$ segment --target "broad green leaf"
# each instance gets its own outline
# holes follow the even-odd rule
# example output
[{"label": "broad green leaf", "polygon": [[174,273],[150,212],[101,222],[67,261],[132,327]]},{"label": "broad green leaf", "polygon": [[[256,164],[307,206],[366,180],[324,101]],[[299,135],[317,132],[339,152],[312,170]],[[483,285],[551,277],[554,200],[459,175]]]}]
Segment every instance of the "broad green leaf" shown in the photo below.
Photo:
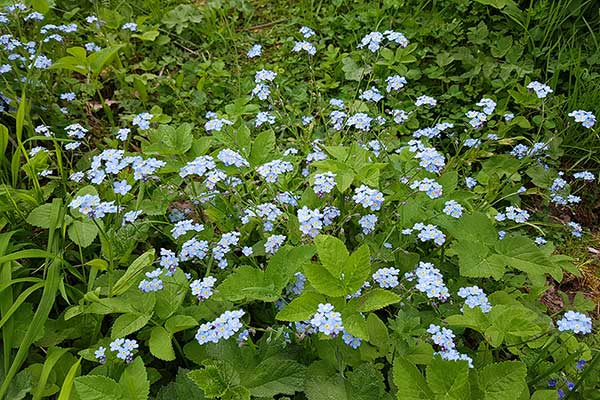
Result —
[{"label": "broad green leaf", "polygon": [[383,321],[374,313],[369,313],[367,320],[367,327],[369,342],[376,346],[380,347],[384,350],[387,350],[386,347],[389,343],[389,336],[387,327]]},{"label": "broad green leaf", "polygon": [[165,328],[172,334],[181,331],[192,328],[198,325],[198,323],[195,319],[190,316],[184,315],[175,315],[167,320],[165,324]]},{"label": "broad green leaf", "polygon": [[389,305],[397,303],[401,301],[401,297],[390,291],[382,289],[376,288],[369,291],[361,296],[358,301],[358,311],[365,312],[377,310],[385,307]]},{"label": "broad green leaf", "polygon": [[48,229],[51,223],[51,215],[53,211],[54,204],[48,203],[37,207],[31,211],[27,218],[27,222],[33,226]]},{"label": "broad green leaf", "polygon": [[268,131],[261,132],[255,139],[252,145],[252,150],[250,156],[250,162],[252,166],[260,165],[270,160],[271,158],[271,154],[274,150],[276,141],[274,132],[271,130],[266,130]]},{"label": "broad green leaf", "polygon": [[501,279],[504,274],[506,268],[503,264],[491,259],[490,255],[490,251],[487,245],[480,242],[465,240],[459,240],[452,245],[448,253],[450,255],[458,255],[459,261],[460,275],[466,277],[492,277],[497,280]]},{"label": "broad green leaf", "polygon": [[111,332],[111,338],[121,338],[126,336],[139,330],[145,326],[148,322],[152,316],[152,315],[136,313],[127,313],[120,316],[114,321]]},{"label": "broad green leaf", "polygon": [[280,394],[285,394],[292,395],[297,391],[302,391],[304,383],[306,366],[291,360],[283,360],[276,358],[270,358],[260,363],[256,368],[256,372],[250,381],[244,381],[244,386],[248,388],[252,396],[261,397],[271,397]]},{"label": "broad green leaf", "polygon": [[450,326],[454,326],[467,327],[482,333],[489,327],[490,323],[488,318],[488,314],[484,314],[479,307],[472,308],[464,305],[462,315],[459,314],[446,317],[447,322]]},{"label": "broad green leaf", "polygon": [[123,391],[121,386],[117,382],[110,378],[104,376],[92,375],[88,375],[86,376],[81,376],[76,378],[74,382],[74,386],[77,393],[82,400],[127,400],[123,395]]},{"label": "broad green leaf", "polygon": [[335,277],[325,268],[321,265],[312,263],[304,265],[304,273],[312,286],[319,292],[328,296],[337,297],[342,296],[348,293],[344,285],[339,276]]},{"label": "broad green leaf", "polygon": [[155,249],[150,249],[134,260],[125,273],[114,285],[112,294],[116,296],[122,294],[130,288],[134,284],[138,284],[138,277],[143,273],[144,269],[151,265],[154,260],[155,253]]},{"label": "broad green leaf", "polygon": [[74,220],[69,226],[67,230],[70,239],[76,244],[84,248],[92,244],[94,240],[97,236],[99,232],[97,226],[93,222],[89,221],[81,222],[83,221]]},{"label": "broad green leaf", "polygon": [[303,321],[308,319],[314,315],[317,311],[318,305],[325,302],[325,297],[317,293],[304,291],[300,296],[295,299],[286,306],[276,315],[276,319],[284,321]]},{"label": "broad green leaf", "polygon": [[553,262],[531,239],[521,236],[508,237],[497,243],[495,248],[497,253],[490,257],[490,261],[499,265],[507,265],[532,275],[542,275],[545,273],[549,273],[554,276],[562,276],[562,271],[560,267],[556,266]]},{"label": "broad green leaf", "polygon": [[383,375],[373,364],[368,363],[364,363],[356,367],[354,367],[352,371],[347,373],[346,388],[348,399],[353,400],[380,400],[384,398],[385,392],[385,385]]},{"label": "broad green leaf", "polygon": [[156,357],[162,360],[167,361],[173,361],[176,357],[173,349],[172,342],[172,336],[167,330],[160,326],[156,326],[152,328],[149,343],[150,352]]},{"label": "broad green leaf", "polygon": [[478,212],[474,212],[473,214],[463,215],[463,217],[457,220],[450,220],[448,219],[440,220],[440,224],[445,228],[450,235],[460,241],[481,242],[490,245],[492,245],[498,242],[497,231],[490,219],[485,214]]},{"label": "broad green leaf", "polygon": [[537,335],[541,332],[541,328],[534,322],[537,316],[524,306],[502,305],[495,305],[490,312],[490,317],[491,326],[485,332],[486,339],[495,347],[500,346],[507,336],[517,337],[523,339]]},{"label": "broad green leaf", "polygon": [[239,301],[245,299],[268,301],[276,301],[280,294],[276,289],[273,283],[265,279],[265,273],[259,269],[244,265],[237,269],[224,280],[218,288],[218,291],[223,298],[232,301]]},{"label": "broad green leaf", "polygon": [[337,279],[339,279],[343,270],[344,265],[350,256],[344,244],[340,239],[327,235],[319,235],[315,237],[314,242],[316,246],[319,259],[323,266],[329,271],[331,275]]},{"label": "broad green leaf", "polygon": [[513,400],[517,399],[523,390],[523,386],[526,385],[526,366],[522,362],[516,361],[506,361],[485,366],[479,373],[478,379],[480,388],[484,395],[484,400]]},{"label": "broad green leaf", "polygon": [[207,365],[205,368],[191,371],[188,373],[188,377],[202,389],[206,397],[213,398],[222,396],[226,393],[228,389],[239,385],[240,381],[239,375],[231,365],[225,361],[212,361],[211,365]]},{"label": "broad green leaf", "polygon": [[393,377],[395,385],[398,387],[397,398],[400,400],[434,400],[435,397],[431,389],[430,389],[421,373],[414,364],[401,357],[397,356],[394,361],[393,372]]},{"label": "broad green leaf", "polygon": [[427,367],[427,383],[436,396],[436,399],[457,400],[470,399],[469,368],[467,361],[453,361],[443,360],[439,357],[434,357],[431,365]]},{"label": "broad green leaf", "polygon": [[363,244],[347,259],[343,266],[342,273],[342,282],[346,289],[346,294],[353,294],[361,287],[368,278],[371,272],[370,261],[370,253],[368,245]]},{"label": "broad green leaf", "polygon": [[150,384],[148,380],[147,373],[142,358],[138,356],[126,367],[120,378],[119,384],[121,387],[125,398],[129,400],[144,400],[148,399]]},{"label": "broad green leaf", "polygon": [[368,329],[367,322],[364,317],[360,314],[356,313],[351,313],[347,314],[343,313],[342,316],[342,322],[345,330],[349,333],[354,336],[365,340],[369,340],[369,333]]},{"label": "broad green leaf", "polygon": [[285,246],[279,250],[276,254],[271,257],[265,271],[265,277],[274,284],[279,295],[294,276],[295,273],[301,271],[304,264],[310,261],[316,251],[314,246],[309,246],[305,245],[292,248]]},{"label": "broad green leaf", "polygon": [[102,259],[100,259],[96,258],[85,263],[85,265],[87,265],[100,271],[104,271],[108,269],[108,262]]},{"label": "broad green leaf", "polygon": [[346,80],[360,81],[363,76],[367,71],[365,68],[359,67],[356,61],[350,57],[346,57],[342,59],[342,65],[343,63],[342,69],[344,72]]}]

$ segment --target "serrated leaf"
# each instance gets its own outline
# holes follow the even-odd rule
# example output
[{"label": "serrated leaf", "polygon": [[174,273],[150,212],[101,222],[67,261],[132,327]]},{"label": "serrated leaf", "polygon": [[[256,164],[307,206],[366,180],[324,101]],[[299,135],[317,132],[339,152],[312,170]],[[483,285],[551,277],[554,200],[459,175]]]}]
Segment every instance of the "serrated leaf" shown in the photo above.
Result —
[{"label": "serrated leaf", "polygon": [[329,271],[331,275],[338,279],[343,271],[344,264],[345,264],[349,257],[349,253],[344,244],[340,239],[327,235],[319,235],[315,237],[314,241],[321,264]]},{"label": "serrated leaf", "polygon": [[126,400],[123,396],[122,387],[114,380],[104,376],[91,375],[77,377],[74,381],[74,386],[77,393],[82,400]]},{"label": "serrated leaf", "polygon": [[316,313],[318,305],[325,302],[325,298],[320,294],[313,292],[304,292],[286,306],[276,315],[276,319],[284,321],[289,321],[293,322],[298,321],[303,321],[308,319]]},{"label": "serrated leaf", "polygon": [[90,246],[93,242],[99,232],[97,226],[93,222],[89,221],[81,222],[83,221],[74,220],[69,226],[67,230],[70,239],[76,244],[84,248]]},{"label": "serrated leaf", "polygon": [[173,349],[172,342],[172,336],[167,330],[160,326],[155,326],[152,330],[150,335],[149,344],[150,352],[156,357],[162,360],[167,361],[173,361],[176,357]]},{"label": "serrated leaf", "polygon": [[431,365],[427,367],[427,383],[438,399],[453,400],[461,400],[470,398],[471,394],[469,380],[469,367],[467,362],[459,360],[453,361],[443,360],[439,357],[434,357]]},{"label": "serrated leaf", "polygon": [[517,269],[532,275],[542,275],[545,273],[549,273],[554,276],[562,276],[562,270],[557,266],[553,262],[531,239],[521,236],[509,237],[497,243],[495,249],[498,254],[490,255],[490,262],[500,265],[506,265]]},{"label": "serrated leaf", "polygon": [[172,334],[181,331],[192,328],[198,325],[198,323],[195,319],[190,316],[184,315],[177,315],[168,319],[165,324],[165,328]]},{"label": "serrated leaf", "polygon": [[304,265],[304,274],[311,284],[318,292],[328,296],[339,297],[348,293],[339,277],[335,277],[326,269],[321,265],[312,263]]},{"label": "serrated leaf", "polygon": [[224,361],[212,361],[211,365],[207,365],[205,368],[191,371],[188,373],[188,377],[203,390],[206,397],[213,398],[222,396],[226,393],[228,389],[239,385],[240,381],[239,375],[229,363]]},{"label": "serrated leaf", "polygon": [[343,314],[342,319],[343,325],[345,330],[352,335],[361,339],[369,340],[369,333],[368,329],[367,322],[363,316],[357,313],[351,313],[349,314]]},{"label": "serrated leaf", "polygon": [[397,397],[400,400],[434,400],[435,396],[427,384],[425,379],[415,365],[402,357],[397,356],[394,361],[393,372],[393,376],[394,382],[398,388]]},{"label": "serrated leaf", "polygon": [[127,313],[120,316],[114,321],[111,332],[111,338],[122,338],[143,328],[150,319],[151,315],[140,314],[136,313]]},{"label": "serrated leaf", "polygon": [[484,400],[513,400],[518,398],[526,384],[526,367],[522,362],[516,361],[506,361],[485,366],[479,373],[478,379],[480,388],[484,395]]},{"label": "serrated leaf", "polygon": [[263,361],[257,366],[251,380],[244,381],[244,386],[249,389],[252,396],[263,397],[272,397],[278,394],[285,394],[292,395],[297,391],[302,391],[304,383],[306,367],[292,360],[283,360],[274,357]]},{"label": "serrated leaf", "polygon": [[119,385],[121,386],[124,397],[130,400],[147,400],[149,394],[150,384],[148,380],[147,373],[142,358],[138,356],[126,367],[120,378]]},{"label": "serrated leaf", "polygon": [[401,297],[390,291],[378,288],[370,290],[359,298],[358,304],[358,308],[357,308],[359,312],[365,312],[377,310],[385,307],[389,305],[397,303],[401,301]]},{"label": "serrated leaf", "polygon": [[26,220],[30,224],[36,227],[47,229],[49,229],[51,224],[51,216],[54,207],[52,203],[48,203],[37,207],[31,211]]}]

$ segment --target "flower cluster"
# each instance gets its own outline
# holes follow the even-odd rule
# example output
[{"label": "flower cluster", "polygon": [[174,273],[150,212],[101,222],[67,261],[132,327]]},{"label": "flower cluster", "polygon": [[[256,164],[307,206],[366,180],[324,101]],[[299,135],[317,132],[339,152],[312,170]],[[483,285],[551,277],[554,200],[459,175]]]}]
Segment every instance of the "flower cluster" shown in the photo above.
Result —
[{"label": "flower cluster", "polygon": [[405,278],[409,281],[413,281],[416,276],[417,280],[416,289],[426,294],[428,298],[435,298],[441,301],[446,301],[449,296],[449,292],[443,281],[443,277],[439,270],[431,263],[420,262],[414,272],[409,272],[405,274]]},{"label": "flower cluster", "polygon": [[584,127],[590,129],[595,125],[596,119],[595,115],[591,112],[582,110],[576,110],[569,113],[568,116],[573,117],[576,123],[580,123]]},{"label": "flower cluster", "polygon": [[431,199],[435,199],[441,197],[443,193],[443,189],[441,185],[434,180],[429,178],[425,178],[421,180],[413,182],[410,186],[411,189],[416,189],[421,192],[425,192]]},{"label": "flower cluster", "polygon": [[189,219],[188,220],[184,220],[177,222],[171,230],[171,234],[175,240],[182,236],[191,231],[200,232],[204,230],[204,225],[195,223],[193,220]]},{"label": "flower cluster", "polygon": [[392,288],[397,287],[399,283],[398,276],[400,271],[397,269],[392,267],[390,268],[380,268],[374,273],[372,275],[373,280],[378,283],[380,287],[385,288]]},{"label": "flower cluster", "polygon": [[314,175],[313,191],[319,196],[323,196],[323,195],[332,191],[336,184],[335,180],[336,174],[330,171]]},{"label": "flower cluster", "polygon": [[471,308],[479,307],[483,313],[487,313],[491,310],[491,306],[485,293],[477,286],[472,286],[470,287],[464,287],[460,288],[458,292],[458,296],[465,299],[465,304]]},{"label": "flower cluster", "polygon": [[245,313],[241,308],[240,310],[230,311],[226,311],[214,320],[214,321],[202,324],[198,330],[195,337],[199,344],[202,345],[209,342],[217,343],[222,339],[227,340],[240,330],[243,326],[240,319]]},{"label": "flower cluster", "polygon": [[384,200],[383,194],[379,191],[375,189],[370,188],[366,185],[362,185],[355,189],[355,193],[352,198],[358,206],[359,204],[364,208],[370,208],[372,212],[379,210]]},{"label": "flower cluster", "polygon": [[114,201],[106,202],[101,202],[99,196],[95,195],[87,194],[82,196],[78,196],[69,203],[69,207],[75,209],[90,218],[103,218],[107,214],[115,213],[118,211],[117,207],[114,203]]},{"label": "flower cluster", "polygon": [[366,235],[371,233],[375,230],[375,226],[378,220],[377,216],[373,214],[368,214],[361,217],[358,222],[362,229],[364,234]]},{"label": "flower cluster", "polygon": [[109,345],[111,351],[116,353],[117,358],[123,360],[127,363],[130,363],[133,359],[133,351],[139,347],[137,341],[133,339],[117,338]]},{"label": "flower cluster", "polygon": [[583,334],[587,334],[591,333],[592,329],[592,320],[584,314],[578,312],[572,311],[567,311],[560,320],[557,321],[557,324],[559,331],[570,331],[576,334],[580,333]]},{"label": "flower cluster", "polygon": [[455,335],[450,329],[444,328],[433,324],[432,323],[426,331],[431,335],[431,339],[436,345],[440,347],[440,351],[434,353],[441,356],[441,359],[455,361],[460,360],[467,361],[470,368],[473,368],[472,359],[465,354],[461,354],[456,350],[456,346],[454,342]]},{"label": "flower cluster", "polygon": [[507,219],[519,223],[526,223],[529,218],[529,213],[525,210],[523,210],[517,207],[511,206],[507,206],[504,213],[500,213],[496,214],[495,219],[500,222]]},{"label": "flower cluster", "polygon": [[271,183],[276,183],[280,175],[287,172],[291,172],[294,170],[293,166],[290,162],[279,160],[274,160],[260,166],[256,169],[259,175],[264,178],[266,182]]},{"label": "flower cluster", "polygon": [[553,91],[549,86],[537,81],[531,81],[527,86],[528,89],[533,91],[539,99],[545,98],[548,94],[553,92]]},{"label": "flower cluster", "polygon": [[162,273],[162,268],[158,268],[150,272],[146,272],[145,274],[148,280],[145,279],[140,282],[138,287],[141,291],[146,293],[158,291],[163,289],[163,282],[159,278]]},{"label": "flower cluster", "polygon": [[415,231],[419,232],[418,237],[422,242],[433,241],[436,245],[440,246],[444,244],[446,240],[446,236],[434,225],[431,224],[415,223],[412,228],[403,229],[402,233],[406,235],[410,235]]},{"label": "flower cluster", "polygon": [[404,48],[408,46],[408,41],[405,36],[401,33],[390,30],[387,30],[382,33],[375,31],[368,34],[361,39],[361,43],[356,47],[361,48],[366,47],[373,53],[377,52],[380,48],[385,37],[389,42],[397,44]]},{"label": "flower cluster", "polygon": [[217,279],[211,276],[209,276],[202,279],[195,280],[190,283],[190,286],[192,295],[196,296],[199,301],[205,300],[212,296],[213,292],[212,289],[217,280]]},{"label": "flower cluster", "polygon": [[311,319],[310,323],[315,330],[329,336],[336,336],[344,330],[340,313],[335,311],[333,305],[328,303],[324,304],[319,304],[317,311]]},{"label": "flower cluster", "polygon": [[450,200],[446,202],[443,210],[444,214],[445,214],[454,218],[461,218],[464,209],[463,206],[454,200]]}]

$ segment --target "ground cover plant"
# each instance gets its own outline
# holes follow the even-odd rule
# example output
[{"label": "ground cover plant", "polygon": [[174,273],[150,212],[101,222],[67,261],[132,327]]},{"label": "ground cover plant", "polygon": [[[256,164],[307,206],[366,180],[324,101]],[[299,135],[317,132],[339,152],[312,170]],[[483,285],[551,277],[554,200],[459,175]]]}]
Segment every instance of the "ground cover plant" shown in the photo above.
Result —
[{"label": "ground cover plant", "polygon": [[600,16],[592,1],[496,1],[268,2],[56,1],[36,0],[29,3],[5,2],[0,13],[0,228],[0,398],[12,399],[353,399],[600,399],[600,353],[596,322],[600,289],[596,268],[599,125],[598,116],[600,48],[596,36]]}]

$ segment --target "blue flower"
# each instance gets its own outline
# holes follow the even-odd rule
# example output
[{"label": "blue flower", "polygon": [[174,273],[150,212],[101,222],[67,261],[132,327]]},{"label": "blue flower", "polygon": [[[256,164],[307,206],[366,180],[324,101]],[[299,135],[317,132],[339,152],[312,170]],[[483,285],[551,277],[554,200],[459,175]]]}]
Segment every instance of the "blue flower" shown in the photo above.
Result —
[{"label": "blue flower", "polygon": [[445,214],[455,218],[460,218],[464,209],[463,206],[454,200],[451,200],[446,202],[443,211]]},{"label": "blue flower", "polygon": [[531,81],[527,86],[527,88],[535,92],[535,93],[538,98],[545,98],[548,94],[553,92],[553,90],[548,86],[537,81]]},{"label": "blue flower", "polygon": [[588,334],[592,332],[592,322],[591,318],[586,316],[585,314],[573,311],[567,311],[563,316],[561,320],[557,321],[558,331],[570,331],[576,334],[580,333],[583,334]]},{"label": "blue flower", "polygon": [[200,325],[195,337],[199,344],[202,345],[209,342],[216,343],[223,339],[225,340],[231,337],[240,330],[243,326],[240,319],[245,313],[242,309],[235,311],[226,311],[214,320],[214,321]]},{"label": "blue flower", "polygon": [[374,273],[372,275],[373,280],[378,283],[380,287],[385,288],[393,288],[399,285],[398,276],[400,271],[397,269],[392,267],[390,268],[380,268]]},{"label": "blue flower", "polygon": [[114,182],[113,187],[114,185],[114,191],[116,194],[125,195],[132,189],[132,186],[128,184],[126,180],[121,180],[123,181],[118,181]]},{"label": "blue flower", "polygon": [[213,293],[212,289],[217,281],[215,277],[209,276],[202,279],[195,280],[192,282],[190,284],[192,295],[196,296],[199,301],[205,300],[211,297]]},{"label": "blue flower", "polygon": [[377,222],[378,218],[376,215],[372,214],[367,214],[369,215],[362,216],[359,220],[358,222],[361,227],[363,230],[363,234],[367,235],[371,233],[375,230],[375,226]]},{"label": "blue flower", "polygon": [[254,44],[247,53],[247,57],[250,58],[260,57],[262,53],[262,46],[259,44]]},{"label": "blue flower", "polygon": [[286,235],[273,235],[268,237],[264,245],[265,251],[266,253],[273,254],[279,250],[279,249],[286,239]]},{"label": "blue flower", "polygon": [[336,336],[344,330],[342,323],[341,314],[338,312],[334,311],[334,307],[330,303],[322,304],[322,303],[318,305],[317,311],[311,319],[310,323],[317,331],[329,336]]}]

